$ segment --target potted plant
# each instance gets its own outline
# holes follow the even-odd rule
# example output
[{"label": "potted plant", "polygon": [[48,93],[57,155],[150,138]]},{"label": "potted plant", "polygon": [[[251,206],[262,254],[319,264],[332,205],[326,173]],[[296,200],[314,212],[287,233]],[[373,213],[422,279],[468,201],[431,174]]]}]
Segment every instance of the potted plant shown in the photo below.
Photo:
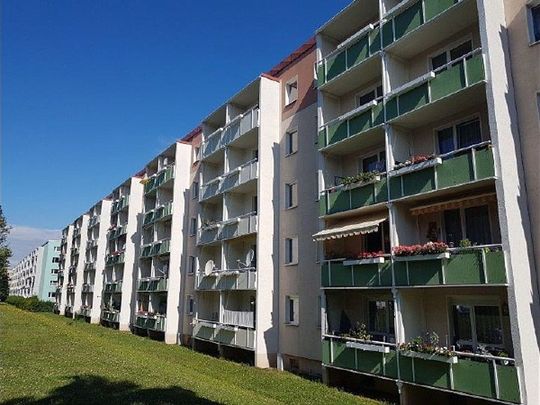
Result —
[{"label": "potted plant", "polygon": [[453,350],[451,350],[446,347],[439,346],[439,336],[433,331],[431,332],[426,332],[423,336],[419,336],[406,343],[400,344],[399,346],[399,350],[401,354],[407,357],[418,358],[425,360],[429,360],[455,364],[458,362],[458,358]]}]

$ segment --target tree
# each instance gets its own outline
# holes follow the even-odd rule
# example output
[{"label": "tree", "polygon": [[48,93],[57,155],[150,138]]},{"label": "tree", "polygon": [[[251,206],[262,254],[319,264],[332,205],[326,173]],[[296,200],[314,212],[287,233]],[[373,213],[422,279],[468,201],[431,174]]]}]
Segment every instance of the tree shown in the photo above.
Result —
[{"label": "tree", "polygon": [[7,246],[7,237],[11,228],[7,223],[3,213],[1,205],[0,206],[0,302],[4,302],[9,294],[9,276],[8,272],[9,260],[12,255],[11,249]]}]

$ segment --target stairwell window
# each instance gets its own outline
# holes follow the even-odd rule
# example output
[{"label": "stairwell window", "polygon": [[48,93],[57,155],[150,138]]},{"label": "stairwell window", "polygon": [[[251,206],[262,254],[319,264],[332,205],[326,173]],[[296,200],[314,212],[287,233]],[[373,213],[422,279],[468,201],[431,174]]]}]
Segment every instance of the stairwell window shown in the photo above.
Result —
[{"label": "stairwell window", "polygon": [[196,257],[193,256],[189,256],[188,270],[188,274],[194,274],[196,271],[197,264]]},{"label": "stairwell window", "polygon": [[285,185],[285,209],[289,209],[294,208],[297,206],[298,195],[297,190],[297,183],[288,183],[286,184]]},{"label": "stairwell window", "polygon": [[287,132],[285,135],[285,156],[288,156],[293,154],[297,152],[298,146],[298,131],[294,130],[294,131]]},{"label": "stairwell window", "polygon": [[290,265],[297,264],[298,262],[298,239],[299,238],[296,237],[292,238],[286,238],[285,241],[285,263],[286,265]]},{"label": "stairwell window", "polygon": [[285,311],[286,311],[285,316],[286,324],[291,325],[299,325],[299,298],[296,296],[286,296]]},{"label": "stairwell window", "polygon": [[190,221],[190,236],[194,236],[196,234],[197,228],[197,218],[191,218]]},{"label": "stairwell window", "polygon": [[530,40],[530,44],[540,43],[540,1],[536,0],[531,0],[528,9],[528,20]]},{"label": "stairwell window", "polygon": [[297,78],[294,78],[286,83],[285,86],[285,106],[287,106],[295,102],[298,98],[298,83]]},{"label": "stairwell window", "polygon": [[193,182],[192,187],[191,196],[192,194],[192,199],[197,199],[199,196],[199,182]]},{"label": "stairwell window", "polygon": [[188,296],[186,301],[186,311],[188,315],[193,315],[194,313],[194,300],[192,296]]}]

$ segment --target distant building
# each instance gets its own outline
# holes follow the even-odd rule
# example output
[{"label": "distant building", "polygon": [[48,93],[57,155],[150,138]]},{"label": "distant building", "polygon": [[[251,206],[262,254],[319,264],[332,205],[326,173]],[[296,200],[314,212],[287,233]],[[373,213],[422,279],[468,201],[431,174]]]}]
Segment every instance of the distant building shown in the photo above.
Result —
[{"label": "distant building", "polygon": [[26,297],[37,296],[40,300],[54,301],[56,293],[59,262],[60,240],[49,240],[41,246],[37,248],[25,257],[15,266],[9,271],[10,283],[10,295],[14,295]]}]

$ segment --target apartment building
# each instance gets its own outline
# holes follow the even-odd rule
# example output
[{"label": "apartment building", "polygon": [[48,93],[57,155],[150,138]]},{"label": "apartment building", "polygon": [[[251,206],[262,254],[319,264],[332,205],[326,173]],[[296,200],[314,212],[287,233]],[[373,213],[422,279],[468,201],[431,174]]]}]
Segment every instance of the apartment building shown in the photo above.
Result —
[{"label": "apartment building", "polygon": [[[540,115],[539,76],[540,4],[535,0],[356,0],[322,26],[313,38],[245,87],[201,121],[201,125],[166,149],[62,232],[57,312],[70,316],[90,309],[90,320],[109,326],[262,367],[274,367],[321,378],[331,385],[375,394],[403,404],[432,403],[538,403],[540,361],[538,324],[540,305],[538,273],[540,219],[536,213],[540,184],[535,164],[539,154]],[[86,256],[79,260],[80,246],[87,246]]]},{"label": "apartment building", "polygon": [[131,323],[134,304],[133,291],[136,271],[138,266],[140,238],[139,233],[139,223],[142,210],[142,197],[143,193],[142,174],[140,173],[128,179],[111,193],[111,202],[110,211],[104,211],[103,215],[107,215],[109,219],[109,226],[106,237],[106,254],[103,269],[103,286],[101,296],[101,303],[100,324],[122,330],[129,330]]},{"label": "apartment building", "polygon": [[9,285],[10,295],[27,297],[36,296],[41,300],[48,301],[55,301],[58,278],[60,240],[49,240],[22,259],[19,263],[9,270]]},{"label": "apartment building", "polygon": [[506,45],[504,3],[497,1],[355,1],[317,32],[320,175],[321,188],[320,213],[324,223],[314,238],[325,246],[321,272],[324,297],[323,332],[323,367],[329,384],[375,387],[407,403],[470,401],[485,399],[511,403],[537,403],[539,351],[533,319],[538,315],[538,289],[533,258],[522,253],[527,251],[530,234],[527,205],[518,200],[527,198],[523,180],[519,134],[513,124],[514,102],[511,87],[510,66],[505,65]]}]

